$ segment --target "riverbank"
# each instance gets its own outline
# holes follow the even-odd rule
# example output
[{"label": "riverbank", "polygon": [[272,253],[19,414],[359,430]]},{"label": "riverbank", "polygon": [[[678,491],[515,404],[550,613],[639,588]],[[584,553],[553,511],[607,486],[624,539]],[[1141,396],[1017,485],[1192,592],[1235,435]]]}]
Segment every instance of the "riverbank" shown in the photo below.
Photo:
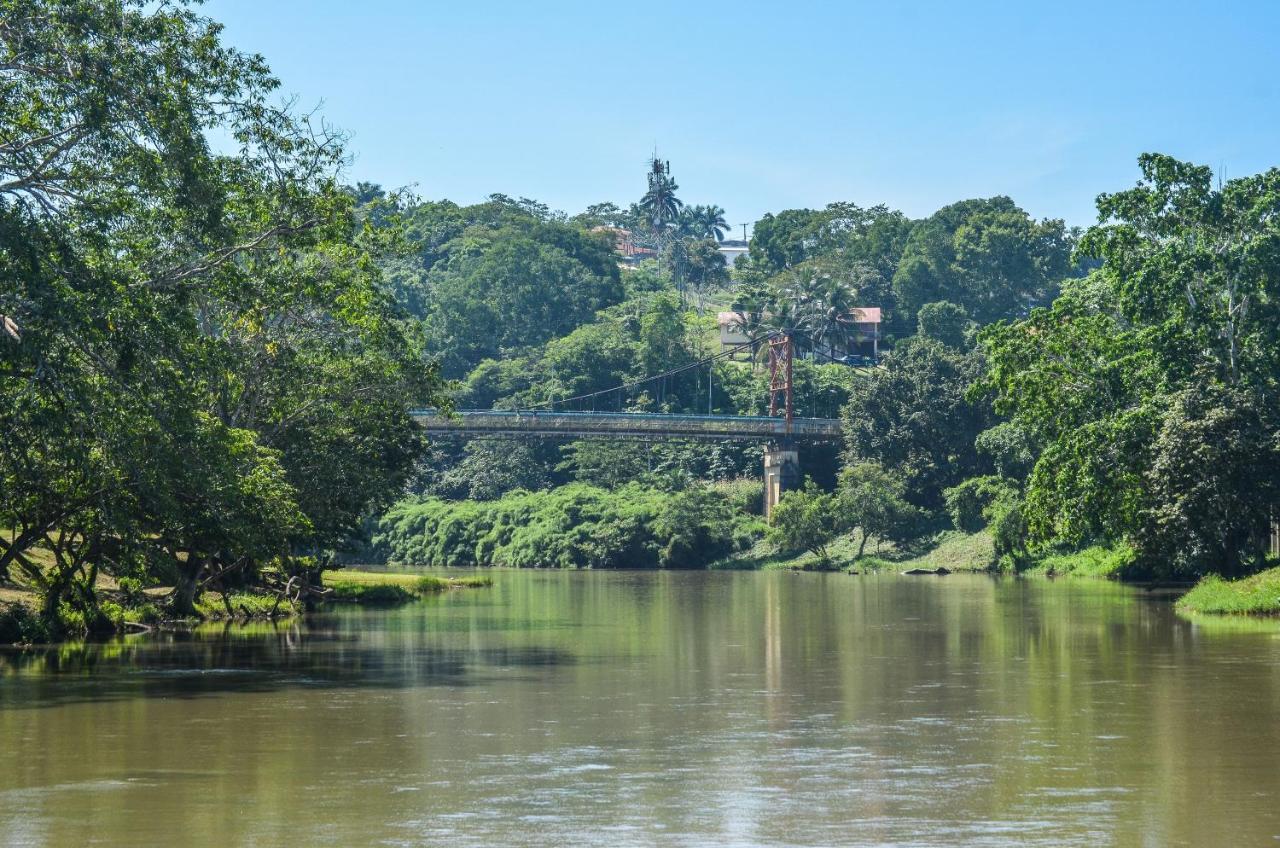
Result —
[{"label": "riverbank", "polygon": [[425,596],[456,589],[487,587],[493,585],[493,578],[487,575],[470,575],[462,577],[451,577],[389,572],[378,572],[345,569],[337,571],[328,571],[323,574],[324,587],[331,591],[327,600],[340,603],[360,603],[374,605],[388,605],[409,602]]},{"label": "riverbank", "polygon": [[1182,612],[1211,615],[1239,615],[1269,617],[1280,616],[1280,567],[1276,567],[1236,580],[1226,580],[1216,575],[1206,576],[1178,601],[1177,608]]},{"label": "riverbank", "polygon": [[[133,590],[123,589],[110,579],[103,579],[98,588],[100,617],[91,626],[80,613],[64,608],[54,623],[40,617],[39,595],[34,591],[14,586],[0,587],[0,645],[45,643],[89,634],[108,635],[134,630],[186,629],[202,621],[282,621],[302,614],[301,607],[273,592],[238,591],[227,594],[206,590],[196,604],[197,618],[171,617],[163,603],[171,588],[162,586]],[[324,572],[322,578],[327,593],[322,602],[387,606],[410,602],[426,596],[455,589],[491,587],[494,579],[486,574],[451,577],[344,569]]]},{"label": "riverbank", "polygon": [[783,552],[767,541],[759,541],[748,550],[713,562],[709,567],[715,570],[811,570],[846,571],[851,573],[945,569],[949,572],[985,572],[997,570],[993,540],[989,531],[984,530],[971,534],[955,531],[940,532],[914,548],[899,548],[891,544],[877,545],[869,541],[860,557],[859,549],[863,547],[860,535],[857,531],[838,537],[828,548],[828,558],[824,561],[811,552]]}]

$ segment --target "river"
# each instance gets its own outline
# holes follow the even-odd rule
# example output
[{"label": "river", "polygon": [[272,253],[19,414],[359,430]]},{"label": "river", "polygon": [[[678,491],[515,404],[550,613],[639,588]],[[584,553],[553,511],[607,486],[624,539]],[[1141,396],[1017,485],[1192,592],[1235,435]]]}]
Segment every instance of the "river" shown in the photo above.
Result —
[{"label": "river", "polygon": [[1103,582],[808,574],[497,571],[494,588],[454,592],[394,610],[341,609],[286,626],[234,626],[185,635],[141,635],[105,644],[0,654],[0,846],[727,845],[1264,845],[1280,839],[1280,628],[1264,621],[1204,626],[1177,618],[1168,597]]}]

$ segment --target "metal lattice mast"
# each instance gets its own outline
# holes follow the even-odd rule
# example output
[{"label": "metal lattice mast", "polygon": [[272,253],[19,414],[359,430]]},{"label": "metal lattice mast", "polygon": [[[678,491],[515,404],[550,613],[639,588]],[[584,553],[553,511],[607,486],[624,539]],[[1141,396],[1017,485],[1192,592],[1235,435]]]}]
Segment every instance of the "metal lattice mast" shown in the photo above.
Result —
[{"label": "metal lattice mast", "polygon": [[769,338],[770,402],[769,417],[776,417],[778,413],[780,395],[783,402],[787,433],[791,434],[793,417],[793,373],[794,345],[790,333],[781,333]]}]

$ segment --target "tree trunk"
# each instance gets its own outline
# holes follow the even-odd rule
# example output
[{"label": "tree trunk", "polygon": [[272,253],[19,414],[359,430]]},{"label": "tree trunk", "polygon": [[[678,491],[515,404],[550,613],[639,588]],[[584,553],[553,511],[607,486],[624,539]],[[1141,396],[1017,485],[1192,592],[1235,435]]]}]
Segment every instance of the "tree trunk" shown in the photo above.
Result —
[{"label": "tree trunk", "polygon": [[857,554],[857,558],[862,558],[868,538],[868,534],[864,531],[863,531],[860,542],[859,548]]},{"label": "tree trunk", "polygon": [[179,616],[190,617],[198,615],[194,605],[199,586],[199,576],[202,570],[203,563],[201,559],[193,553],[189,553],[187,561],[177,563],[178,578],[171,601],[172,611]]}]

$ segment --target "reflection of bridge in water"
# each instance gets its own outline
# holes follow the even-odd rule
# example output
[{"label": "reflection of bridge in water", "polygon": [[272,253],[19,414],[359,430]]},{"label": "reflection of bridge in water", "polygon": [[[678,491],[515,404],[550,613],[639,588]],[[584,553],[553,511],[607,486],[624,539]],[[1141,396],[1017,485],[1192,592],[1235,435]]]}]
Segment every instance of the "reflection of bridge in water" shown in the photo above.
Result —
[{"label": "reflection of bridge in water", "polygon": [[[800,483],[798,445],[839,442],[842,433],[839,419],[795,417],[793,381],[794,346],[790,332],[773,332],[702,360],[626,384],[544,404],[541,408],[508,410],[461,410],[445,416],[432,409],[415,410],[412,415],[430,435],[469,438],[591,438],[665,440],[751,441],[764,443],[764,508],[767,516],[785,491]],[[684,372],[707,368],[707,410],[712,411],[713,363],[747,346],[753,350],[767,343],[769,416],[624,412],[626,398],[647,385],[659,383]],[[595,411],[597,403],[616,403],[618,411]],[[591,412],[580,409],[590,402]]]},{"label": "reflection of bridge in water", "polygon": [[840,437],[840,421],[836,419],[793,417],[790,422],[779,417],[599,412],[563,412],[516,410],[461,410],[450,416],[437,415],[433,410],[418,410],[413,413],[416,420],[431,434],[444,435],[519,437],[524,436],[543,437],[730,440],[768,442],[837,442]]}]

